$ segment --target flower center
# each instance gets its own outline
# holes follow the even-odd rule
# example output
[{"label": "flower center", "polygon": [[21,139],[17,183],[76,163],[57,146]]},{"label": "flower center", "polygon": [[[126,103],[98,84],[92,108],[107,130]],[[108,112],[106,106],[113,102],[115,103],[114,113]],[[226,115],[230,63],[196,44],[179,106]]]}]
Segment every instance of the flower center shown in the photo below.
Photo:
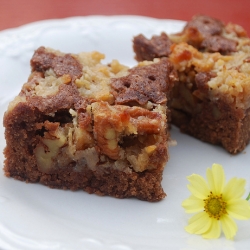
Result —
[{"label": "flower center", "polygon": [[227,214],[226,209],[226,202],[223,200],[222,195],[214,195],[211,191],[210,194],[207,199],[204,199],[204,211],[208,213],[209,217],[212,217],[218,220],[220,219],[220,218],[223,214]]}]

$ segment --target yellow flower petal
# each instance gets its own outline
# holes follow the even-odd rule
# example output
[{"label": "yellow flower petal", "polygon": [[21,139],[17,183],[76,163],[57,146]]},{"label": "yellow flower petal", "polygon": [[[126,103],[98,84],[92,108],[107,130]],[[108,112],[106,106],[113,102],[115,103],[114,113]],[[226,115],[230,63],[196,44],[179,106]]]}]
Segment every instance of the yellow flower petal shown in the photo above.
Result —
[{"label": "yellow flower petal", "polygon": [[189,213],[195,213],[200,211],[204,209],[204,201],[192,195],[190,197],[182,202],[182,206],[184,207],[186,212]]},{"label": "yellow flower petal", "polygon": [[207,196],[209,193],[208,185],[203,177],[197,174],[192,174],[192,175],[187,177],[188,181],[189,179],[190,184],[187,186],[190,192],[196,197],[203,200],[203,199],[207,198]]},{"label": "yellow flower petal", "polygon": [[185,230],[190,233],[193,234],[202,234],[206,232],[211,226],[211,220],[205,212],[201,212],[191,217],[191,219],[189,221],[189,225],[185,227]]},{"label": "yellow flower petal", "polygon": [[220,225],[219,220],[212,218],[211,219],[210,217],[211,225],[207,231],[203,234],[202,235],[203,238],[210,239],[214,239],[219,238],[221,233],[221,229]]},{"label": "yellow flower petal", "polygon": [[[241,198],[245,192],[245,188],[246,180],[239,178],[232,178],[225,186],[225,174],[222,166],[218,164],[213,164],[211,169],[208,168],[206,172],[208,183],[201,175],[193,174],[188,177],[189,182],[188,188],[192,195],[187,199],[183,201],[182,205],[185,209],[187,213],[191,213],[200,212],[190,219],[187,227],[185,227],[186,231],[193,234],[200,234],[205,238],[218,238],[221,233],[221,227],[227,239],[233,239],[238,229],[236,224],[233,218],[243,220],[250,219],[250,206],[248,201]],[[204,209],[206,211],[199,212]]]},{"label": "yellow flower petal", "polygon": [[229,202],[228,203],[226,207],[226,211],[227,211],[229,215],[237,219],[241,220],[245,220],[250,219],[250,209],[248,201],[240,199],[236,199],[238,200],[232,200]]},{"label": "yellow flower petal", "polygon": [[241,198],[245,192],[245,190],[246,180],[241,178],[237,178],[235,177],[229,180],[229,181],[224,188],[223,195],[223,199],[229,202],[231,200],[233,200]]},{"label": "yellow flower petal", "polygon": [[222,166],[218,164],[213,164],[212,167],[212,169],[208,168],[206,172],[208,183],[210,190],[216,195],[220,195],[222,192],[224,186],[225,180],[225,176],[224,171]]},{"label": "yellow flower petal", "polygon": [[220,220],[221,222],[222,227],[222,231],[224,232],[226,238],[229,239],[233,239],[234,235],[235,236],[238,229],[237,225],[233,219],[229,216],[227,215],[223,215],[225,216],[222,216]]}]

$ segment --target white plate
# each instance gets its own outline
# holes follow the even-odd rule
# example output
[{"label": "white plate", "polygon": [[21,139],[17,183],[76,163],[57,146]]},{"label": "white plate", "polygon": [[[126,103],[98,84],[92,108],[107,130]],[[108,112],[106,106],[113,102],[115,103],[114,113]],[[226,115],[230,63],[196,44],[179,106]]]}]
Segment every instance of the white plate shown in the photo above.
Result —
[{"label": "white plate", "polygon": [[[32,250],[36,249],[51,250],[63,249],[106,250],[143,250],[176,249],[194,250],[207,249],[247,249],[250,244],[250,221],[240,221],[238,225],[239,229],[234,241],[228,241],[222,236],[217,240],[205,240],[198,236],[189,234],[183,231],[189,217],[181,206],[181,202],[190,195],[186,187],[187,183],[186,176],[195,173],[205,175],[205,170],[215,162],[223,165],[228,179],[234,176],[247,178],[247,190],[250,191],[250,146],[246,148],[244,152],[236,156],[232,156],[221,148],[204,143],[180,133],[177,128],[172,128],[172,138],[177,139],[178,145],[170,149],[171,158],[166,167],[162,184],[168,195],[163,201],[156,203],[151,203],[134,199],[116,199],[108,197],[100,197],[80,191],[74,192],[51,189],[38,184],[28,184],[5,177],[2,168],[4,157],[0,155],[1,168],[0,173],[0,249]],[[123,63],[131,66],[136,64],[132,48],[132,36],[142,33],[149,37],[162,31],[170,33],[179,31],[183,27],[184,21],[162,20],[133,16],[90,16],[38,22],[17,28],[0,32],[0,111],[2,117],[8,103],[19,91],[22,85],[26,80],[30,70],[29,61],[35,49],[41,45],[48,46],[66,52],[75,52],[98,50],[107,55],[105,63],[117,58]],[[4,147],[4,130],[1,125],[0,138],[1,152]]]}]

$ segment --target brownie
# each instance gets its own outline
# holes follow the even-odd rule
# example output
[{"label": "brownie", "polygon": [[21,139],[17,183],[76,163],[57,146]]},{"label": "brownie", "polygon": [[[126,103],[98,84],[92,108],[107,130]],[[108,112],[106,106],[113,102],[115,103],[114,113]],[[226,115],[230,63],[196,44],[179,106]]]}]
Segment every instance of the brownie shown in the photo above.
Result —
[{"label": "brownie", "polygon": [[[191,135],[203,141],[218,145],[222,145],[230,154],[235,154],[244,150],[250,139],[250,118],[249,114],[250,110],[250,40],[241,26],[232,23],[226,24],[219,20],[208,16],[196,15],[184,27],[182,31],[176,34],[156,35],[149,39],[141,34],[133,38],[133,46],[137,61],[150,60],[154,60],[154,57],[161,58],[168,58],[173,64],[178,73],[179,80],[175,85],[173,89],[173,95],[169,105],[172,123],[178,126],[182,131]],[[158,48],[163,48],[169,47],[162,52],[152,54],[151,51],[158,51]]]},{"label": "brownie", "polygon": [[52,188],[56,188],[76,190],[81,189],[89,193],[94,193],[100,195],[107,195],[119,198],[133,197],[148,201],[158,201],[163,199],[166,195],[161,185],[163,171],[168,159],[168,143],[170,139],[167,124],[167,103],[177,74],[171,62],[167,58],[141,63],[135,67],[130,69],[115,60],[106,65],[100,62],[105,56],[98,52],[85,52],[77,54],[66,54],[49,48],[41,47],[35,51],[31,61],[31,74],[18,95],[10,104],[4,116],[4,122],[6,143],[4,169],[6,175],[22,181],[41,183]]}]

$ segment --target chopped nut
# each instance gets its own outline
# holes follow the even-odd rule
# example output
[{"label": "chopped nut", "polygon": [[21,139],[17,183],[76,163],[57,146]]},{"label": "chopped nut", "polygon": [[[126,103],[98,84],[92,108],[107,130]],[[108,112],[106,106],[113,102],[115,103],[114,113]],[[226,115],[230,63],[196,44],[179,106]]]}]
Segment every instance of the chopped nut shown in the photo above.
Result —
[{"label": "chopped nut", "polygon": [[76,150],[80,150],[85,149],[94,144],[94,140],[90,134],[90,133],[82,129],[77,127],[74,131],[74,142],[76,146]]},{"label": "chopped nut", "polygon": [[47,173],[50,169],[52,167],[53,159],[54,158],[56,157],[59,151],[60,147],[62,147],[66,142],[66,138],[61,131],[57,131],[58,139],[42,139],[42,143],[38,144],[34,151],[37,161],[38,167],[41,171]]},{"label": "chopped nut", "polygon": [[137,156],[133,155],[128,155],[127,158],[130,163],[133,167],[133,169],[137,172],[141,172],[148,168],[149,157],[147,153],[144,151],[143,150],[141,154],[140,152]]},{"label": "chopped nut", "polygon": [[109,140],[107,141],[108,147],[110,150],[113,150],[117,148],[117,142],[114,138],[113,140]]},{"label": "chopped nut", "polygon": [[103,59],[105,58],[105,55],[97,51],[93,51],[95,52],[92,52],[92,59],[97,63],[98,63]]},{"label": "chopped nut", "polygon": [[81,88],[82,87],[88,90],[90,90],[90,83],[91,85],[90,81],[83,79],[76,79],[75,83],[78,88]]},{"label": "chopped nut", "polygon": [[146,153],[150,155],[155,151],[157,147],[155,145],[151,145],[146,147],[145,148]]},{"label": "chopped nut", "polygon": [[103,66],[104,67],[100,67],[99,70],[99,71],[105,75],[106,77],[110,77],[110,73],[107,67]]},{"label": "chopped nut", "polygon": [[114,140],[116,137],[116,133],[114,129],[112,128],[108,129],[107,130],[105,133],[104,137],[108,140]]},{"label": "chopped nut", "polygon": [[67,84],[69,84],[71,81],[72,80],[70,75],[66,74],[62,76],[62,83]]},{"label": "chopped nut", "polygon": [[122,70],[126,70],[129,69],[125,66],[119,63],[119,61],[115,60],[114,59],[111,63],[111,71],[115,74],[116,74],[122,71]]}]

